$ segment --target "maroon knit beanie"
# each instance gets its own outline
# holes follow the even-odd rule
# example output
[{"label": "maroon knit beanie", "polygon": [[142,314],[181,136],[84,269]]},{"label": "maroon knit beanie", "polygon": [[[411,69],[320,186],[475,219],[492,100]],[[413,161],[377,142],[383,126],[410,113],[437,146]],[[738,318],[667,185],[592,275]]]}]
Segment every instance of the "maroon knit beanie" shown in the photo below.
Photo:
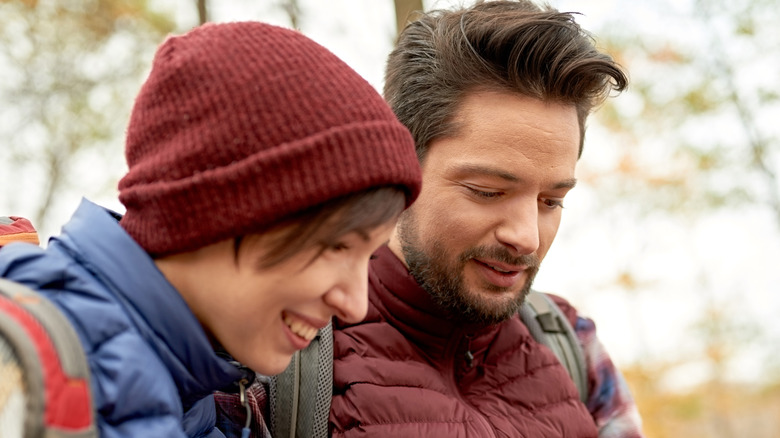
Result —
[{"label": "maroon knit beanie", "polygon": [[332,199],[378,186],[399,185],[407,191],[407,207],[420,192],[421,176],[412,138],[375,89],[335,55],[297,31],[257,22],[206,24],[182,36],[170,37],[157,50],[150,74],[137,97],[130,120],[126,143],[127,174],[119,183],[119,199],[127,209],[120,225],[149,253],[156,256],[193,250],[224,239],[256,232],[289,215]]}]

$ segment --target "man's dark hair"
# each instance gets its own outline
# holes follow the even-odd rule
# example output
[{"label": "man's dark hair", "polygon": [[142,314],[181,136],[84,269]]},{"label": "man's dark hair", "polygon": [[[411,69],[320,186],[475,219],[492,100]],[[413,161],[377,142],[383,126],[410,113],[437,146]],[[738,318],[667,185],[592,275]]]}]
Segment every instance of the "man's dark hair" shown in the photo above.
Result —
[{"label": "man's dark hair", "polygon": [[423,14],[402,31],[395,48],[389,56],[385,79],[384,94],[399,120],[411,131],[415,140],[418,158],[423,161],[431,140],[456,134],[454,117],[464,96],[474,91],[494,91],[516,93],[541,100],[575,105],[580,129],[580,156],[583,148],[586,118],[593,109],[607,98],[613,90],[622,91],[628,84],[627,76],[610,56],[597,50],[594,39],[575,22],[572,13],[561,13],[547,5],[541,6],[527,0],[516,1],[480,1],[471,7],[457,10],[436,10]]}]

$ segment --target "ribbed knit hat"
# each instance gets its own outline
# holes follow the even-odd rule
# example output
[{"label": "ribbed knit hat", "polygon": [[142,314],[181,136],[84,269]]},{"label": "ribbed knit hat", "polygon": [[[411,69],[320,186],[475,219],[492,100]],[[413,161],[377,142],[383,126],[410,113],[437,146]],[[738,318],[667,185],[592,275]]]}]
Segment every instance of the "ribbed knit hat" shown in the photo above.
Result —
[{"label": "ribbed knit hat", "polygon": [[119,198],[127,210],[120,224],[151,255],[164,255],[193,250],[227,238],[249,234],[262,229],[291,214],[341,196],[384,185],[399,185],[407,191],[407,207],[420,192],[421,176],[411,135],[395,116],[376,90],[334,54],[297,31],[257,22],[207,24],[180,36],[169,37],[157,50],[149,76],[136,99],[127,132],[126,155],[129,171],[119,184]]}]

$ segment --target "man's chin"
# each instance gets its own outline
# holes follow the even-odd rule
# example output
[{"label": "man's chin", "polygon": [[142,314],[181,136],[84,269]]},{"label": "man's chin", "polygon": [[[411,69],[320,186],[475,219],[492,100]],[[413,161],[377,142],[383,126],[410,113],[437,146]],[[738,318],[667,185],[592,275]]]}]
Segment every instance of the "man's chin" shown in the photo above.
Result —
[{"label": "man's chin", "polygon": [[484,306],[489,307],[494,306],[499,307],[507,305],[511,302],[517,301],[520,296],[525,296],[526,290],[530,288],[528,276],[524,274],[514,282],[505,286],[491,283],[477,277],[476,282],[473,278],[467,278],[465,285],[466,293],[469,299],[476,303],[483,303]]},{"label": "man's chin", "polygon": [[526,294],[518,291],[506,289],[498,291],[491,288],[474,288],[466,292],[467,296],[461,297],[461,309],[459,317],[465,322],[472,323],[476,322],[491,323],[499,323],[510,318],[518,311],[520,306],[524,300]]}]

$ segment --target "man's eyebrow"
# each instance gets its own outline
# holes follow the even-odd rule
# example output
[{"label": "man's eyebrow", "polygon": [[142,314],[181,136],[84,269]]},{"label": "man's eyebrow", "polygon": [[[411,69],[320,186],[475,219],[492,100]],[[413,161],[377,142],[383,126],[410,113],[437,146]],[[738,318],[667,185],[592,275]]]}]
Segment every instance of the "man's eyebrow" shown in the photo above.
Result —
[{"label": "man's eyebrow", "polygon": [[461,164],[455,166],[455,173],[462,174],[475,175],[473,174],[496,177],[511,182],[520,182],[521,180],[518,176],[500,169],[476,164]]},{"label": "man's eyebrow", "polygon": [[553,189],[571,189],[575,187],[577,183],[577,179],[575,178],[571,178],[556,183],[553,187]]},{"label": "man's eyebrow", "polygon": [[[516,175],[503,170],[492,167],[475,164],[460,164],[455,167],[455,173],[474,175],[480,175],[496,177],[510,182],[517,183],[522,182],[522,178]],[[564,189],[571,189],[575,187],[577,183],[577,178],[570,178],[555,183],[552,187],[553,190]]]}]

